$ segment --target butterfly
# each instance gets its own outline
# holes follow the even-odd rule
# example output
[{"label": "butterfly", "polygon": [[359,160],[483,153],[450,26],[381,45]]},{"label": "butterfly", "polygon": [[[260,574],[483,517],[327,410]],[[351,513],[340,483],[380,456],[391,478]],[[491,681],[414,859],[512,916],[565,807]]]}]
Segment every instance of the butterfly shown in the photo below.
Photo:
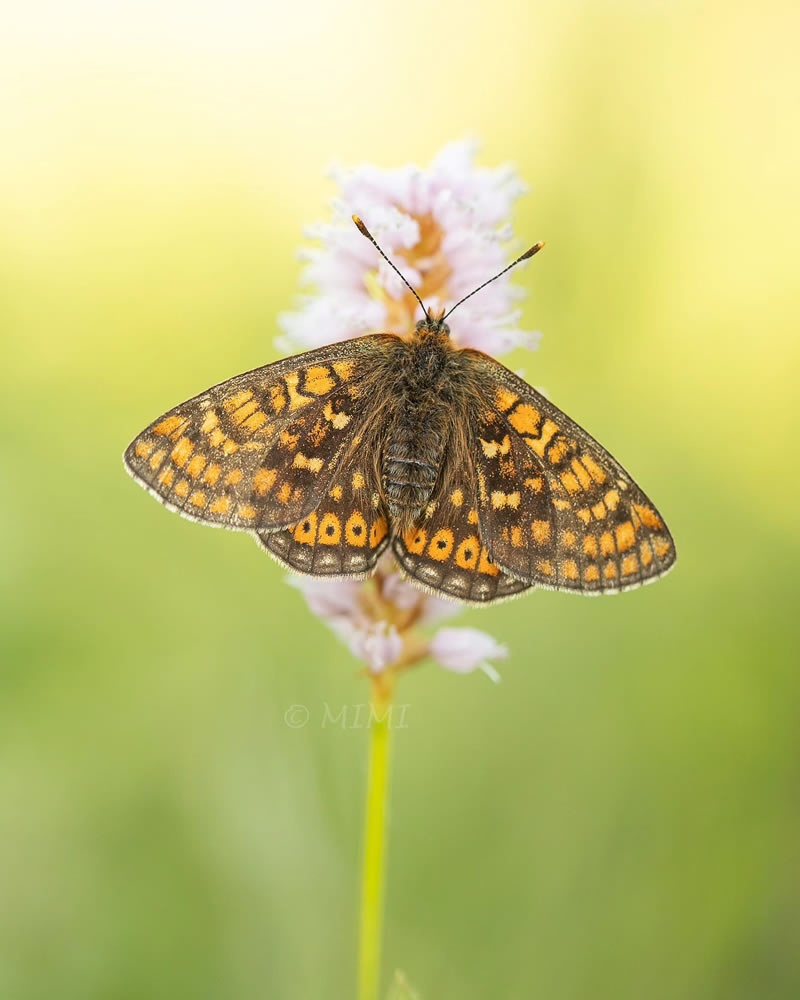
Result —
[{"label": "butterfly", "polygon": [[[161,415],[133,440],[123,456],[129,473],[164,505],[190,519],[253,533],[262,548],[292,571],[319,577],[369,577],[387,547],[411,581],[438,595],[473,604],[489,604],[537,587],[587,594],[612,593],[634,588],[664,575],[675,562],[675,545],[660,513],[627,472],[596,440],[521,378],[482,351],[454,346],[445,316],[427,311],[409,338],[386,332],[363,336],[287,358],[226,380]],[[362,233],[375,242],[358,216],[353,218]],[[509,266],[538,252],[538,243]]]}]

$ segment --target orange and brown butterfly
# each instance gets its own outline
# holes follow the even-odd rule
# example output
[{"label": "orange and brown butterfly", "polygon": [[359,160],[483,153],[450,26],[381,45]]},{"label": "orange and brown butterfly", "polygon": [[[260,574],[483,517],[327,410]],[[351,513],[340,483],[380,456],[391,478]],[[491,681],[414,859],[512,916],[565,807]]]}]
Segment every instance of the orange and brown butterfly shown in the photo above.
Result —
[{"label": "orange and brown butterfly", "polygon": [[[662,576],[675,563],[675,545],[660,513],[619,463],[585,431],[529,385],[486,353],[453,346],[445,316],[427,313],[410,338],[388,333],[365,336],[304,353],[231,378],[164,413],[131,442],[123,459],[133,477],[167,507],[200,522],[251,532],[269,553],[293,571],[320,577],[368,577],[388,545],[407,576],[427,590],[467,603],[487,604],[538,587],[588,594],[611,593],[633,588]],[[362,233],[375,243],[359,217],[353,218]],[[544,244],[538,243],[513,263],[531,256]]]}]

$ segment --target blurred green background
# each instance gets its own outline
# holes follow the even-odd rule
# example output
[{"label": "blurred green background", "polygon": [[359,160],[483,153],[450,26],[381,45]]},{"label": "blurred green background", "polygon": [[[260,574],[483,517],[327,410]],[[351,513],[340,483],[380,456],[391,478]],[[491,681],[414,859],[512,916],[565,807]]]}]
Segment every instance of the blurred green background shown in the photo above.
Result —
[{"label": "blurred green background", "polygon": [[[797,4],[628,2],[328,4],[65,3],[27,4],[6,17],[0,47],[0,443],[0,994],[3,998],[352,998],[366,732],[321,726],[324,708],[363,703],[368,692],[351,659],[247,536],[205,530],[166,513],[123,474],[121,452],[132,435],[165,408],[223,378],[274,359],[275,316],[295,300],[302,224],[324,215],[333,187],[323,174],[329,162],[426,163],[446,141],[471,133],[483,139],[482,164],[513,161],[532,189],[513,220],[521,239],[549,245],[517,281],[529,289],[524,326],[545,332],[541,352],[509,359],[620,457],[665,513],[678,543],[679,566],[665,582],[625,596],[592,601],[546,592],[457,620],[489,631],[513,649],[499,686],[425,666],[401,684],[408,728],[396,733],[385,970],[400,966],[426,998],[791,999],[800,995],[800,766],[797,593],[800,541],[798,490],[798,28]],[[283,716],[293,703],[309,706],[309,726],[291,730]]]}]

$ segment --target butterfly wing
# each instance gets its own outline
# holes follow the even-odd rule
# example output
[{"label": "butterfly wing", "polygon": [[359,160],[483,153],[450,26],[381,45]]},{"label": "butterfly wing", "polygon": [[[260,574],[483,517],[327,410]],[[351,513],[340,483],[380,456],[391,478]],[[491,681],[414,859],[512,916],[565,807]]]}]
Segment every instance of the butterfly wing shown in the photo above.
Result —
[{"label": "butterfly wing", "polygon": [[478,519],[476,480],[470,459],[455,446],[447,451],[446,465],[440,478],[441,486],[418,525],[393,539],[393,552],[404,571],[416,582],[439,595],[469,603],[484,604],[500,601],[530,588],[530,583],[517,579],[500,569],[491,559],[482,535]]},{"label": "butterfly wing", "polygon": [[270,532],[262,531],[256,532],[260,544],[281,563],[294,571],[314,576],[333,577],[365,577],[370,575],[389,540],[389,520],[382,498],[375,461],[374,442],[359,435],[351,443],[348,453],[343,457],[318,507],[297,524],[287,529]]},{"label": "butterfly wing", "polygon": [[368,402],[374,399],[374,389],[394,363],[403,343],[394,335],[373,335],[325,347],[239,375],[212,388],[163,414],[130,443],[123,460],[134,478],[164,504],[192,519],[242,530],[273,530],[297,523],[317,508],[366,416]]},{"label": "butterfly wing", "polygon": [[478,520],[482,537],[493,560],[509,574],[539,586],[586,593],[615,592],[636,587],[665,574],[675,562],[675,544],[659,512],[626,471],[597,441],[534,389],[495,360],[471,351],[484,389],[484,407],[475,421],[473,447],[478,498]]}]

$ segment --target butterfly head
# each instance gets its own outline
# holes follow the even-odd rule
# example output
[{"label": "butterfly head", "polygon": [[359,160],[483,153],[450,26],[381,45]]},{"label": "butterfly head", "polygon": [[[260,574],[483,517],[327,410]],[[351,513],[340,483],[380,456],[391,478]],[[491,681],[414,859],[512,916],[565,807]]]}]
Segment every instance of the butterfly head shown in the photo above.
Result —
[{"label": "butterfly head", "polygon": [[442,309],[439,313],[435,313],[430,310],[426,310],[426,318],[418,321],[416,325],[416,331],[418,335],[423,336],[428,335],[449,337],[450,333],[450,329],[448,325],[444,320],[446,310]]}]

